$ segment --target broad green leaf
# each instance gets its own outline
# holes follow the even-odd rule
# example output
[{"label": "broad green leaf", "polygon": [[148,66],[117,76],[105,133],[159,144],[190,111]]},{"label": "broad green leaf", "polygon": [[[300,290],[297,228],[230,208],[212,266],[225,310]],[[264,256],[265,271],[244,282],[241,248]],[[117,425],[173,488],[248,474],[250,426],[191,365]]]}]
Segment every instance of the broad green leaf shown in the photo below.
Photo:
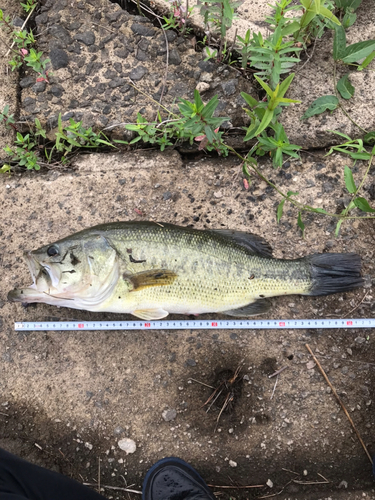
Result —
[{"label": "broad green leaf", "polygon": [[367,200],[366,199],[362,197],[358,197],[353,200],[356,207],[363,211],[364,212],[370,213],[374,213],[375,211],[375,209],[371,208]]},{"label": "broad green leaf", "polygon": [[212,116],[215,110],[219,103],[217,95],[215,95],[207,104],[202,110],[201,113],[202,117],[207,118],[213,117]]},{"label": "broad green leaf", "polygon": [[283,199],[279,204],[277,208],[277,222],[278,224],[283,214],[283,207],[286,200],[287,199]]},{"label": "broad green leaf", "polygon": [[375,144],[375,131],[371,131],[364,136],[363,141],[367,144],[371,145]]},{"label": "broad green leaf", "polygon": [[254,75],[254,76],[258,82],[263,88],[269,96],[272,96],[273,92],[271,88],[262,80],[256,75]]},{"label": "broad green leaf", "polygon": [[339,102],[335,95],[327,95],[318,98],[313,102],[302,117],[301,120],[311,117],[311,116],[320,114],[327,110],[333,110],[337,108]]},{"label": "broad green leaf", "polygon": [[342,97],[342,98],[346,99],[350,99],[354,94],[355,89],[351,83],[348,77],[348,74],[346,74],[338,81],[337,85],[337,89]]},{"label": "broad green leaf", "polygon": [[299,23],[300,22],[294,21],[292,22],[282,29],[282,37],[285,37],[297,31],[299,28],[300,27]]},{"label": "broad green leaf", "polygon": [[195,89],[194,92],[194,99],[196,107],[198,110],[202,107],[204,106],[204,105],[201,98],[199,93],[198,90]]},{"label": "broad green leaf", "polygon": [[255,135],[259,135],[263,130],[265,130],[271,121],[274,115],[274,111],[267,108],[264,115],[262,120],[256,132],[255,131]]},{"label": "broad green leaf", "polygon": [[254,107],[258,105],[258,101],[250,95],[245,93],[246,92],[241,92],[241,96],[250,107]]},{"label": "broad green leaf", "polygon": [[357,69],[359,70],[357,71],[361,71],[366,68],[375,57],[375,50],[370,54],[369,54]]},{"label": "broad green leaf", "polygon": [[301,212],[298,213],[298,217],[297,221],[298,225],[300,228],[302,232],[302,236],[304,237],[305,226],[302,220],[301,213]]},{"label": "broad green leaf", "polygon": [[335,234],[336,238],[339,234],[340,228],[343,221],[343,219],[340,219],[337,224],[336,227]]},{"label": "broad green leaf", "polygon": [[357,153],[353,152],[349,152],[349,154],[351,157],[351,158],[359,160],[369,160],[371,156],[370,153],[365,152]]},{"label": "broad green leaf", "polygon": [[339,25],[341,24],[339,20],[330,10],[325,7],[321,6],[319,12],[319,14],[328,19],[337,25]]},{"label": "broad green leaf", "polygon": [[283,98],[289,87],[295,75],[295,73],[291,73],[280,85],[277,97],[279,98]]},{"label": "broad green leaf", "polygon": [[338,131],[332,130],[328,130],[328,131],[340,136],[347,139],[349,141],[353,140],[347,135]]},{"label": "broad green leaf", "polygon": [[207,124],[204,128],[205,134],[207,138],[209,143],[212,143],[214,139],[214,133],[212,129]]},{"label": "broad green leaf", "polygon": [[344,55],[346,47],[346,36],[344,28],[341,26],[336,26],[335,29],[334,39],[333,46],[333,57],[336,61],[341,59]]},{"label": "broad green leaf", "polygon": [[345,63],[351,63],[358,62],[360,59],[365,58],[371,54],[375,49],[375,40],[366,40],[368,41],[359,42],[348,46],[345,50],[342,60]]},{"label": "broad green leaf", "polygon": [[345,184],[347,189],[351,194],[355,193],[357,189],[354,180],[353,175],[351,169],[347,166],[345,166],[344,173]]},{"label": "broad green leaf", "polygon": [[344,16],[342,22],[343,27],[346,29],[353,25],[355,23],[357,16],[354,12],[349,12],[347,11]]}]

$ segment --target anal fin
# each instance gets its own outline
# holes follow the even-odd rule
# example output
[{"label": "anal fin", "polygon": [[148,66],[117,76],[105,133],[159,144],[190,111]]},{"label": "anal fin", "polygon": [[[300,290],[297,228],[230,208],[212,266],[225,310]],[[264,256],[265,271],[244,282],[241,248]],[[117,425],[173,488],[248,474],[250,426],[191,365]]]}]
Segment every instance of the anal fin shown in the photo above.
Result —
[{"label": "anal fin", "polygon": [[243,317],[258,315],[265,313],[271,308],[271,301],[266,299],[262,299],[251,303],[245,306],[227,311],[225,311],[222,313],[230,316]]},{"label": "anal fin", "polygon": [[132,312],[133,315],[139,318],[146,320],[156,320],[161,319],[167,316],[168,316],[169,313],[163,309],[161,308],[157,308],[159,309],[139,309]]}]

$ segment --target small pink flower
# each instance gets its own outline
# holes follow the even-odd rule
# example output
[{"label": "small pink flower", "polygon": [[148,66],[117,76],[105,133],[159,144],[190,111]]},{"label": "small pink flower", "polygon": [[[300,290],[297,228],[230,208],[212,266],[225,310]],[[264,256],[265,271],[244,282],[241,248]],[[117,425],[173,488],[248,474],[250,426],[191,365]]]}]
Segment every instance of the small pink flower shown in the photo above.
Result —
[{"label": "small pink flower", "polygon": [[249,188],[249,183],[247,179],[245,177],[243,180],[244,187],[247,191]]},{"label": "small pink flower", "polygon": [[28,52],[27,50],[23,48],[23,49],[20,50],[21,54],[21,55],[25,56],[29,53]]}]

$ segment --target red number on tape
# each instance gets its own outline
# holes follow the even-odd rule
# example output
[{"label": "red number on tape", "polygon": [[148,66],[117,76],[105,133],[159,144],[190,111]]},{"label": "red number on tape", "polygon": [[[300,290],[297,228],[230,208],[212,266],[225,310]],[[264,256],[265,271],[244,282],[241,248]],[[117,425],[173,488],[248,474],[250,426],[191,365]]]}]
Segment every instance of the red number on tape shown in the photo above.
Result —
[{"label": "red number on tape", "polygon": [[145,323],[144,325],[145,327],[149,327],[152,325],[149,323]]},{"label": "red number on tape", "polygon": [[84,324],[80,324],[82,323],[78,324],[78,328],[84,328]]},{"label": "red number on tape", "polygon": [[349,326],[352,326],[353,324],[353,322],[352,321],[348,321],[345,323]]},{"label": "red number on tape", "polygon": [[217,327],[218,325],[218,323],[216,322],[212,322],[211,325],[213,327]]},{"label": "red number on tape", "polygon": [[279,322],[279,326],[282,327],[286,326],[285,325],[285,322]]}]

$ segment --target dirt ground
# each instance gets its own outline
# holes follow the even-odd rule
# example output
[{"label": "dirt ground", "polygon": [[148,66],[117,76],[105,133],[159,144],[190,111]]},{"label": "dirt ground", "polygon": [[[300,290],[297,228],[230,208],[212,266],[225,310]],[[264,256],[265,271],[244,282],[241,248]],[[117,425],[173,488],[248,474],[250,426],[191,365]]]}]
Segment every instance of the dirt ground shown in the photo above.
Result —
[{"label": "dirt ground", "polygon": [[[276,223],[276,209],[281,197],[256,176],[252,177],[249,189],[245,189],[240,162],[234,158],[222,159],[187,150],[159,152],[154,150],[81,155],[69,167],[27,173],[16,169],[12,176],[0,176],[1,219],[0,224],[0,446],[29,460],[65,474],[100,490],[108,499],[135,500],[140,495],[124,491],[125,487],[140,491],[145,472],[156,460],[174,454],[192,463],[212,487],[219,500],[239,500],[274,497],[283,500],[375,500],[375,489],[371,464],[348,421],[307,350],[307,343],[325,370],[346,407],[372,457],[375,453],[374,423],[375,339],[373,330],[227,330],[75,332],[15,332],[15,321],[103,320],[132,318],[125,315],[91,313],[42,305],[25,307],[6,301],[10,289],[30,284],[30,276],[21,254],[95,224],[123,220],[153,220],[200,228],[228,228],[256,233],[269,240],[276,258],[297,258],[316,252],[357,252],[362,256],[364,287],[353,292],[321,298],[293,296],[273,299],[273,308],[265,318],[374,318],[374,229],[372,220],[353,220],[343,224],[338,238],[334,236],[336,220],[322,215],[302,215],[307,230],[304,239],[297,225],[297,211],[286,203],[280,224]],[[367,165],[336,154],[325,158],[326,151],[313,149],[302,153],[301,160],[286,162],[281,170],[274,170],[267,158],[260,163],[261,172],[283,190],[298,191],[301,202],[338,214],[350,200],[344,184],[344,165],[351,166],[358,186]],[[0,79],[0,102],[9,102],[15,112],[19,105],[18,77],[2,69]],[[228,393],[221,394],[212,406],[206,404],[214,389],[225,382],[234,395],[229,410],[220,413]],[[375,170],[372,166],[362,192],[372,205],[375,198]],[[117,444],[124,438],[135,440],[136,452],[127,455]],[[1,146],[12,140],[12,133],[1,128]],[[357,101],[366,106],[366,95],[358,92]],[[5,8],[16,7],[16,1],[5,0]],[[279,376],[268,377],[283,368]]]},{"label": "dirt ground", "polygon": [[[370,463],[345,417],[307,351],[306,342],[312,347],[346,406],[371,454],[375,451],[373,432],[374,343],[372,331],[355,330],[267,331],[39,332],[14,332],[14,321],[124,318],[116,315],[83,312],[43,305],[27,308],[6,302],[7,291],[31,281],[21,255],[25,249],[34,248],[98,222],[121,220],[158,220],[202,228],[229,227],[261,234],[273,245],[275,257],[296,258],[309,253],[327,251],[356,251],[362,255],[366,289],[325,298],[293,297],[276,298],[269,318],[372,317],[373,223],[364,221],[344,225],[339,238],[334,238],[332,221],[317,216],[306,220],[306,239],[301,238],[294,209],[288,209],[279,226],[274,218],[278,197],[255,177],[248,191],[244,189],[237,160],[203,159],[186,163],[177,152],[160,153],[152,151],[114,155],[85,155],[77,160],[74,171],[24,174],[1,181],[3,216],[1,225],[2,283],[1,380],[0,445],[92,485],[98,482],[98,461],[103,492],[110,498],[130,498],[119,491],[107,490],[103,485],[125,487],[124,480],[138,490],[143,476],[152,463],[166,455],[176,455],[191,461],[212,485],[265,485],[270,478],[274,487],[230,491],[215,489],[220,498],[255,498],[279,493],[278,498],[358,498],[375,498]],[[311,198],[332,211],[343,201],[343,167],[346,160],[339,157],[326,158],[313,154],[277,173],[267,162],[262,169],[283,187],[297,184],[306,202]],[[222,380],[230,378],[238,367],[241,371],[235,385],[233,407],[216,422],[223,403],[220,397],[210,410],[204,405],[213,390]],[[127,456],[117,445],[122,437],[132,438],[137,444],[136,453]],[[284,367],[276,386],[271,374]],[[167,414],[175,419],[164,421],[164,410],[176,410]],[[366,188],[373,186],[372,174]]]}]

